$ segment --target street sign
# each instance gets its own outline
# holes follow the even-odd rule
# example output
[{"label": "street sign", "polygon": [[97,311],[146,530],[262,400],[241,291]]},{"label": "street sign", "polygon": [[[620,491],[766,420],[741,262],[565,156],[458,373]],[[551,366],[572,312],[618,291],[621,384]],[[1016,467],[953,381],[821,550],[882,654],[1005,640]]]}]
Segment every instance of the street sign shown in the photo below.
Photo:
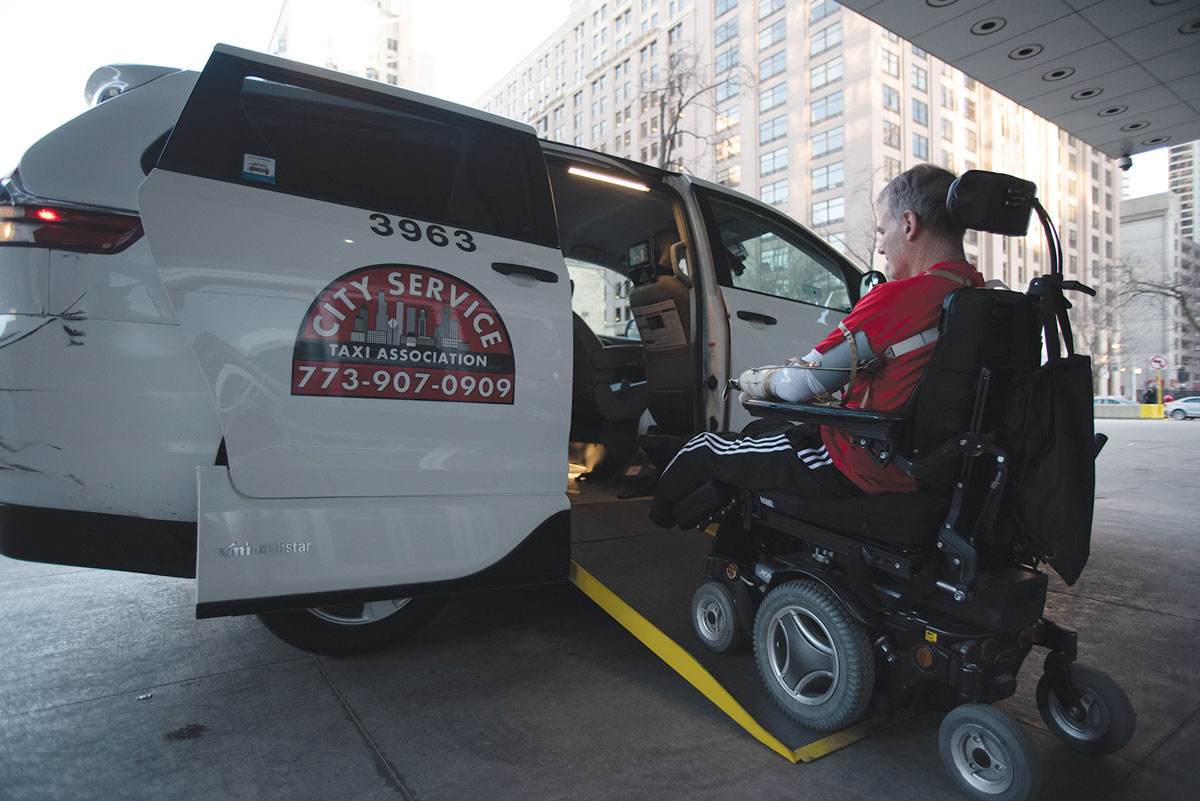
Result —
[{"label": "street sign", "polygon": [[1166,357],[1159,355],[1154,355],[1149,360],[1149,365],[1151,369],[1160,370],[1167,368],[1167,361]]}]

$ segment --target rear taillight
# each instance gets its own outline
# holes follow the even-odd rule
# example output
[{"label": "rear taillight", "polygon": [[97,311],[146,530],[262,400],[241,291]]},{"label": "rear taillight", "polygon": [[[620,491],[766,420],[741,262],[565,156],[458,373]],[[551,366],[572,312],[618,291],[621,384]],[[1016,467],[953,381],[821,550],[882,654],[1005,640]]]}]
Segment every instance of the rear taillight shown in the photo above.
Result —
[{"label": "rear taillight", "polygon": [[93,253],[116,253],[126,248],[142,235],[141,219],[136,216],[42,204],[0,205],[0,245],[33,245],[65,250]]}]

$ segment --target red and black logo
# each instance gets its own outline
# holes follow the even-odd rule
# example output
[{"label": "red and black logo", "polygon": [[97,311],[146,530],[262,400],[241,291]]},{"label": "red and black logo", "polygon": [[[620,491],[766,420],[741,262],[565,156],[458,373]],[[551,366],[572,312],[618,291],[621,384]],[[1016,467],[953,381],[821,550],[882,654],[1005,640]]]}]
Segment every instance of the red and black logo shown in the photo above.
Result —
[{"label": "red and black logo", "polygon": [[301,326],[293,352],[292,394],[512,404],[515,393],[515,364],[508,332],[495,307],[470,284],[440,271],[412,265],[388,264],[360,268],[335,279],[312,303]]}]

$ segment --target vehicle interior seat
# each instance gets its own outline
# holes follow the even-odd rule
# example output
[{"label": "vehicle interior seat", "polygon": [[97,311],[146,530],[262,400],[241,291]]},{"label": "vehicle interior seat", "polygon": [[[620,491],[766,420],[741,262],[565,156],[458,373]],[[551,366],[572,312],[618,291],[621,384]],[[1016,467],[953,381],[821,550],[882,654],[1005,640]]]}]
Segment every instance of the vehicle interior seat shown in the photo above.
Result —
[{"label": "vehicle interior seat", "polygon": [[[635,287],[630,297],[630,305],[640,326],[649,326],[651,330],[641,332],[644,342],[647,385],[647,405],[656,425],[639,440],[649,456],[662,467],[698,429],[697,418],[696,378],[693,361],[693,342],[691,281],[687,274],[675,268],[675,259],[686,259],[678,231],[672,227],[663,229],[655,234],[655,280]],[[663,317],[677,316],[681,336],[663,343],[651,344],[654,331],[673,328],[673,321],[665,322]]]},{"label": "vehicle interior seat", "polygon": [[573,336],[573,372],[570,440],[574,442],[589,442],[604,445],[612,459],[609,465],[615,468],[629,461],[636,451],[637,425],[646,408],[646,384],[642,345],[638,344],[612,344],[604,342],[578,313],[572,312]]}]

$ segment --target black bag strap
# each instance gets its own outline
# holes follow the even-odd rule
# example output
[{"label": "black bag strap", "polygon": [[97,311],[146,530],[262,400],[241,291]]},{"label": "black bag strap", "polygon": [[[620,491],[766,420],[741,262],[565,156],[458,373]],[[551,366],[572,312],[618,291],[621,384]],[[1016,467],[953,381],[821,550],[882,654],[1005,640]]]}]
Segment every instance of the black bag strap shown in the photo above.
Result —
[{"label": "black bag strap", "polygon": [[1073,336],[1067,311],[1069,305],[1062,291],[1062,274],[1053,273],[1043,276],[1035,282],[1038,299],[1038,313],[1045,340],[1048,359],[1062,358],[1065,345],[1065,357],[1072,357],[1075,353]]}]

